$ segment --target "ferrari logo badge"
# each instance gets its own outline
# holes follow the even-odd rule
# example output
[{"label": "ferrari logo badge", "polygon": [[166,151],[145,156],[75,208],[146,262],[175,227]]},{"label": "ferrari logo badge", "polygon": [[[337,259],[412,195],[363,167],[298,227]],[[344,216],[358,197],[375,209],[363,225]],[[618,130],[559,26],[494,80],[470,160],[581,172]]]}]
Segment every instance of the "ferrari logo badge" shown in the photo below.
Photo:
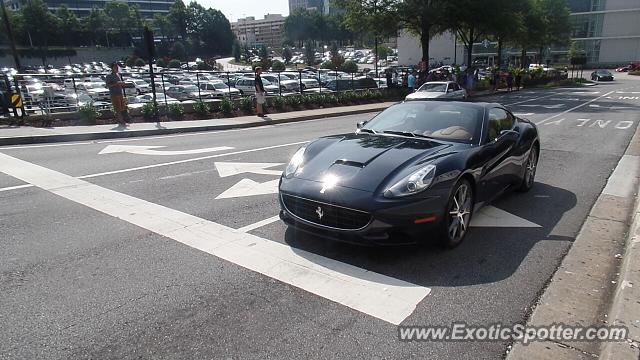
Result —
[{"label": "ferrari logo badge", "polygon": [[319,220],[321,220],[324,215],[323,211],[321,207],[319,207],[316,209],[316,213],[318,216]]}]

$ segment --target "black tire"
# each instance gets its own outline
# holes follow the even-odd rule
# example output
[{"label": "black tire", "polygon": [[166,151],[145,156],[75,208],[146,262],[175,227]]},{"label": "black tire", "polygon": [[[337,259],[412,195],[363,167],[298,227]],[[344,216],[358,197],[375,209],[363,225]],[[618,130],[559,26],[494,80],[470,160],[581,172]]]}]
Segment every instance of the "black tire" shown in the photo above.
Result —
[{"label": "black tire", "polygon": [[527,192],[533,188],[535,181],[535,177],[539,155],[538,146],[539,145],[535,144],[531,147],[529,155],[525,164],[524,174],[520,185],[517,191],[523,192]]},{"label": "black tire", "polygon": [[468,232],[473,213],[474,201],[474,192],[470,182],[465,179],[461,179],[454,187],[446,206],[443,219],[441,223],[440,236],[440,242],[443,247],[450,249],[454,248],[461,244],[465,238]]}]

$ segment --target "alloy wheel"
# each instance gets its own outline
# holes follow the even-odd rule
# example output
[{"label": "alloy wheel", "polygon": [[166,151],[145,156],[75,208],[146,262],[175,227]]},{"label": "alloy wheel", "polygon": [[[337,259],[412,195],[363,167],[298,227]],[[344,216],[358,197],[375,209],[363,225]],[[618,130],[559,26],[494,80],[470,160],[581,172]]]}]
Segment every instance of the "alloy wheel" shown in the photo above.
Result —
[{"label": "alloy wheel", "polygon": [[448,237],[454,243],[461,241],[468,229],[471,216],[472,205],[472,191],[467,183],[462,183],[457,189],[450,203],[449,210]]}]

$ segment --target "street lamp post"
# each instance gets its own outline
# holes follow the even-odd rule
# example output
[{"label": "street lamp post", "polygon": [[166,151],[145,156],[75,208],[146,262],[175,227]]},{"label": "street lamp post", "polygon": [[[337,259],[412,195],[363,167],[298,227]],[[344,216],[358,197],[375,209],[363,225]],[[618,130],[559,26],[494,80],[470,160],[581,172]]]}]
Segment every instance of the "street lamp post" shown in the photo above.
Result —
[{"label": "street lamp post", "polygon": [[9,21],[8,14],[4,2],[4,0],[0,0],[0,8],[1,6],[4,21],[12,52],[14,59],[16,69],[19,73],[21,68],[19,57],[16,49],[15,42],[13,34],[11,25]]}]

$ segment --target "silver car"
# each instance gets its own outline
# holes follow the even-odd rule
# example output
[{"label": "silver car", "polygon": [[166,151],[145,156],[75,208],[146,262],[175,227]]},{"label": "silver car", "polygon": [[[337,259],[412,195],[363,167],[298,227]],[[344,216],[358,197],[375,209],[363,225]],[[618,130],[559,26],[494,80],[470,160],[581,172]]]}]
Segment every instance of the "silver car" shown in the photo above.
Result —
[{"label": "silver car", "polygon": [[455,82],[451,81],[435,81],[433,82],[428,82],[424,84],[417,90],[413,93],[406,96],[405,100],[432,99],[438,98],[457,99],[466,99],[467,95],[466,91]]}]

